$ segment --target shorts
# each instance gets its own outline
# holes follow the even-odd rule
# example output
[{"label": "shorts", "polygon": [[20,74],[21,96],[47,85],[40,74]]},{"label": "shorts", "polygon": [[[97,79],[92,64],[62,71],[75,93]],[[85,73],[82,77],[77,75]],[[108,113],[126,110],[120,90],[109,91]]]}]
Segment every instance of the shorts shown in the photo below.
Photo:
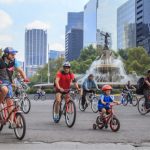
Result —
[{"label": "shorts", "polygon": [[2,84],[0,84],[0,89],[4,86],[6,86],[8,88],[8,92],[6,96],[6,98],[12,98],[13,96],[13,91],[11,82],[10,82],[6,80],[1,80],[2,82]]},{"label": "shorts", "polygon": [[110,108],[110,106],[108,105],[98,104],[98,110],[100,111],[104,108],[107,110],[111,109]]}]

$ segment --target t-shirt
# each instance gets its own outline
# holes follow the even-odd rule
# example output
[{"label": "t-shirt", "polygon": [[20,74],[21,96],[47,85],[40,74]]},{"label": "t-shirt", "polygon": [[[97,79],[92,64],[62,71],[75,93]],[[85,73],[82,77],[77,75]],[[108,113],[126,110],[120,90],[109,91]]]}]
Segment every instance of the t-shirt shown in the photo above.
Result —
[{"label": "t-shirt", "polygon": [[67,74],[63,72],[59,71],[58,73],[57,71],[56,78],[59,78],[60,79],[59,82],[60,87],[66,90],[68,90],[70,87],[71,83],[74,79],[75,78],[73,73],[69,73]]},{"label": "t-shirt", "polygon": [[101,99],[102,100],[107,103],[110,103],[114,101],[114,96],[110,95],[109,96],[102,94],[101,93],[99,103],[101,103]]}]

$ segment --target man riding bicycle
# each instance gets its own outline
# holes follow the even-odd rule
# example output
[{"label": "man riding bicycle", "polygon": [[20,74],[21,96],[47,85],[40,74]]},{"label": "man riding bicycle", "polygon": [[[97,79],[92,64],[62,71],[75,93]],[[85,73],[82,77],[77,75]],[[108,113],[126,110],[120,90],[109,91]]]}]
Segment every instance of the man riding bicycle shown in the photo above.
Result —
[{"label": "man riding bicycle", "polygon": [[136,88],[132,85],[130,81],[128,81],[126,85],[125,85],[123,89],[123,93],[127,93],[127,97],[129,98],[130,102],[131,103],[132,103],[132,99],[131,101],[132,97],[131,92],[132,90],[136,90]]},{"label": "man riding bicycle", "polygon": [[[63,65],[63,70],[57,72],[55,82],[54,80],[55,84],[55,89],[56,93],[55,98],[56,96],[55,101],[56,101],[55,105],[54,120],[55,121],[59,120],[59,110],[61,101],[61,97],[63,93],[67,93],[65,92],[70,89],[70,88],[72,81],[77,89],[78,90],[80,90],[75,78],[74,74],[73,73],[72,74],[70,70],[71,66],[69,62],[65,62]],[[64,99],[67,100],[67,99],[68,98]]]},{"label": "man riding bicycle", "polygon": [[82,101],[82,105],[83,109],[86,101],[86,94],[89,93],[94,92],[95,89],[98,89],[98,87],[94,79],[94,75],[92,74],[91,73],[88,77],[88,78],[85,79],[82,86],[83,90]]},{"label": "man riding bicycle", "polygon": [[146,109],[150,109],[150,68],[147,72],[147,75],[144,80],[145,82],[143,92],[145,99],[145,105]]},{"label": "man riding bicycle", "polygon": [[[8,108],[8,112],[10,113],[13,109],[13,104],[13,102],[11,98],[13,97],[12,84],[12,78],[14,70],[15,70],[21,74],[22,78],[26,81],[28,81],[25,74],[21,68],[18,62],[15,58],[17,51],[10,47],[6,47],[4,50],[4,54],[3,55],[0,59],[0,103],[4,102],[5,98]],[[10,128],[14,128],[15,126],[13,119],[14,118],[13,113],[10,117]],[[9,107],[10,106],[12,106],[12,107]]]}]

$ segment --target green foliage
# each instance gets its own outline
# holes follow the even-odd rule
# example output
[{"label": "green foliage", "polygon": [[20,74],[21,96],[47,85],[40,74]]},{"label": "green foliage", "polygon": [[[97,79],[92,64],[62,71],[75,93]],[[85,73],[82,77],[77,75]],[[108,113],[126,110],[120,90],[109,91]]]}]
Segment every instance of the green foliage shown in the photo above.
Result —
[{"label": "green foliage", "polygon": [[2,56],[2,48],[0,48],[0,56]]},{"label": "green foliage", "polygon": [[150,58],[146,52],[146,50],[144,48],[140,47],[135,47],[137,48],[133,48],[122,50],[121,50],[118,52],[119,54],[123,59],[128,73],[129,73],[133,71],[137,71],[135,72],[139,75],[143,75],[145,71],[149,68],[150,68]]}]

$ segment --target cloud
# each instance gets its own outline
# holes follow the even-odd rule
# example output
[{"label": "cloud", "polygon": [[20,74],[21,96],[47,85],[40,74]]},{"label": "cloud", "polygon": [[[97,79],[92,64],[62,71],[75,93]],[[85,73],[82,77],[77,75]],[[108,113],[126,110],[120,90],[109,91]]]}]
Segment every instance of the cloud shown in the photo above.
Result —
[{"label": "cloud", "polygon": [[25,27],[28,29],[47,29],[51,28],[51,25],[47,23],[41,22],[43,21],[36,20],[30,23]]},{"label": "cloud", "polygon": [[49,49],[53,50],[57,50],[64,51],[64,49],[65,49],[63,44],[58,43],[54,43],[50,45],[49,44]]},{"label": "cloud", "polygon": [[13,22],[11,18],[5,11],[1,10],[0,11],[0,22],[1,20],[0,26],[0,30],[3,29],[5,29],[12,25]]}]

